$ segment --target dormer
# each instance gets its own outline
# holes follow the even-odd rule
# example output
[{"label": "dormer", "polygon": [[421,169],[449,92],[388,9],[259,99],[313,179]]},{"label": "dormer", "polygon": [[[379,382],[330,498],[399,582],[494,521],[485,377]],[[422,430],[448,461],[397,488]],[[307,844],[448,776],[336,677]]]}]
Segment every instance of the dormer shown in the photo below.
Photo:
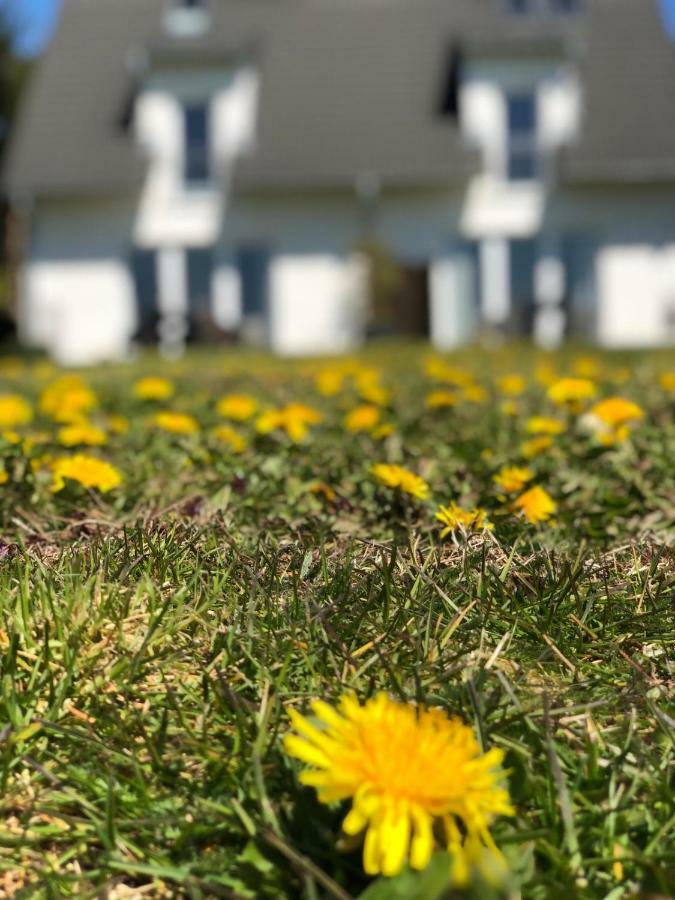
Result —
[{"label": "dormer", "polygon": [[519,17],[524,16],[569,15],[583,12],[584,0],[496,0],[505,12]]},{"label": "dormer", "polygon": [[165,31],[173,37],[180,38],[188,38],[200,36],[209,30],[211,19],[208,0],[169,0],[165,9],[163,23]]}]

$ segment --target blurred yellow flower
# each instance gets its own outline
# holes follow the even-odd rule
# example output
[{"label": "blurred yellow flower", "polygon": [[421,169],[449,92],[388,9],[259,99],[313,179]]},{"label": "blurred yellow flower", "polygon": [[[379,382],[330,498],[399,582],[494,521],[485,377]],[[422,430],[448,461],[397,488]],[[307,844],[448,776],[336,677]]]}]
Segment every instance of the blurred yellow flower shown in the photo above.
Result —
[{"label": "blurred yellow flower", "polygon": [[503,751],[495,748],[483,753],[471,728],[442,710],[398,702],[381,693],[361,704],[353,695],[343,695],[337,709],[318,699],[312,703],[315,723],[292,709],[288,711],[296,733],[285,736],[285,751],[311,767],[300,775],[301,782],[316,789],[320,802],[330,804],[351,798],[352,807],[341,825],[346,836],[364,836],[363,865],[367,875],[395,876],[408,862],[413,869],[422,870],[429,864],[437,838],[452,856],[452,879],[459,885],[468,882],[472,868],[490,862],[503,866],[500,854],[488,831],[495,816],[513,814],[508,791],[503,785]]},{"label": "blurred yellow flower", "polygon": [[488,393],[483,387],[477,384],[466,384],[462,389],[463,396],[467,401],[478,404],[485,403],[488,399]]},{"label": "blurred yellow flower", "polygon": [[4,484],[8,482],[9,476],[4,466],[5,465],[0,464],[0,484]]},{"label": "blurred yellow flower", "polygon": [[129,430],[129,422],[124,416],[115,414],[108,417],[107,423],[109,430],[116,434],[126,434]]},{"label": "blurred yellow flower", "polygon": [[216,408],[219,415],[232,420],[241,422],[246,421],[252,417],[258,410],[258,402],[253,396],[246,394],[230,394],[221,398],[218,402]]},{"label": "blurred yellow flower", "polygon": [[354,378],[357,390],[362,399],[370,403],[383,406],[389,404],[391,397],[391,392],[380,383],[380,373],[375,369],[365,368],[356,372]]},{"label": "blurred yellow flower", "polygon": [[530,481],[534,478],[534,473],[529,469],[525,467],[511,466],[505,466],[497,473],[493,477],[494,482],[500,490],[507,494],[515,493],[521,490]]},{"label": "blurred yellow flower", "polygon": [[503,415],[513,417],[519,415],[519,408],[515,400],[504,400],[500,405],[500,410]]},{"label": "blurred yellow flower", "polygon": [[212,431],[215,438],[224,443],[235,453],[242,453],[246,449],[247,443],[245,437],[233,428],[226,425],[219,425]]},{"label": "blurred yellow flower", "polygon": [[0,428],[7,428],[11,429],[21,425],[26,424],[32,420],[33,414],[31,405],[21,396],[17,394],[0,395]]},{"label": "blurred yellow flower", "polygon": [[541,416],[533,416],[528,419],[526,425],[526,431],[531,434],[555,435],[560,434],[565,431],[565,424],[559,420],[551,417]]},{"label": "blurred yellow flower", "polygon": [[549,435],[541,435],[523,442],[520,447],[521,454],[525,459],[530,459],[542,453],[553,446],[553,438]]},{"label": "blurred yellow flower", "polygon": [[343,369],[334,367],[323,369],[315,376],[315,382],[318,392],[326,397],[336,396],[342,390],[345,378],[345,373]]},{"label": "blurred yellow flower", "polygon": [[558,380],[551,384],[547,392],[548,398],[557,405],[569,408],[572,412],[582,408],[584,402],[591,400],[597,392],[595,384],[588,379],[567,377]]},{"label": "blurred yellow flower", "polygon": [[105,493],[119,486],[122,481],[121,472],[110,464],[97,458],[80,454],[72,456],[59,458],[49,464],[53,475],[52,492],[59,492],[65,487],[66,479],[76,482],[87,488],[96,488]]},{"label": "blurred yellow flower", "polygon": [[644,412],[641,407],[634,402],[621,397],[613,397],[601,401],[592,407],[581,423],[595,433],[599,441],[608,446],[621,443],[630,437],[630,426],[644,417]]},{"label": "blurred yellow flower", "polygon": [[642,408],[634,402],[621,397],[613,397],[601,401],[593,406],[589,411],[589,415],[594,417],[609,427],[614,428],[631,422],[641,420],[644,416],[644,412]]},{"label": "blurred yellow flower", "polygon": [[440,535],[442,539],[456,530],[471,531],[490,530],[494,527],[488,520],[486,511],[480,508],[464,509],[452,502],[447,506],[439,506],[434,517],[445,526]]},{"label": "blurred yellow flower", "polygon": [[575,374],[583,378],[594,379],[600,375],[601,371],[600,363],[592,357],[588,356],[579,356],[574,362],[572,368]]},{"label": "blurred yellow flower", "polygon": [[75,422],[83,419],[97,404],[96,396],[89,386],[78,375],[70,374],[62,376],[46,386],[40,397],[39,408],[41,412],[58,422],[62,423]]},{"label": "blurred yellow flower", "polygon": [[504,395],[513,397],[522,395],[526,387],[526,381],[520,374],[508,374],[498,378],[496,382],[497,388]]},{"label": "blurred yellow flower", "polygon": [[436,409],[452,407],[457,404],[457,395],[451,391],[444,389],[440,389],[429,392],[425,399],[425,406],[429,409]]},{"label": "blurred yellow flower", "polygon": [[527,521],[534,524],[548,520],[555,514],[557,507],[555,502],[552,498],[544,489],[539,486],[534,486],[515,500],[514,505],[515,510],[523,514]]},{"label": "blurred yellow flower", "polygon": [[79,445],[96,446],[104,445],[107,441],[107,436],[104,430],[85,422],[62,426],[58,433],[57,440],[62,446],[71,447]]},{"label": "blurred yellow flower", "polygon": [[659,383],[661,387],[664,391],[675,391],[675,371],[671,371],[669,372],[664,372],[660,373],[659,378]]},{"label": "blurred yellow flower", "polygon": [[303,441],[309,432],[309,426],[320,422],[322,418],[320,413],[312,407],[299,403],[291,403],[279,409],[266,411],[256,420],[256,431],[260,434],[267,434],[277,430],[285,431],[290,440],[296,443]]},{"label": "blurred yellow flower", "polygon": [[381,414],[379,406],[371,404],[363,404],[353,409],[345,415],[344,425],[347,431],[354,433],[365,431],[372,431],[379,423]]},{"label": "blurred yellow flower", "polygon": [[445,360],[439,357],[430,356],[424,361],[424,372],[430,379],[457,386],[462,386],[471,383],[473,379],[470,373],[459,367],[451,365]]},{"label": "blurred yellow flower", "polygon": [[154,376],[148,376],[140,379],[133,384],[133,393],[136,398],[147,400],[166,400],[173,396],[175,392],[175,387],[172,381],[165,378]]},{"label": "blurred yellow flower", "polygon": [[396,489],[417,499],[424,500],[429,497],[430,489],[426,481],[411,471],[401,466],[389,464],[375,464],[371,470],[377,481],[390,488]]},{"label": "blurred yellow flower", "polygon": [[195,418],[188,414],[169,411],[162,411],[156,413],[151,420],[156,426],[165,431],[176,434],[183,434],[185,435],[197,433],[199,429],[199,425]]}]

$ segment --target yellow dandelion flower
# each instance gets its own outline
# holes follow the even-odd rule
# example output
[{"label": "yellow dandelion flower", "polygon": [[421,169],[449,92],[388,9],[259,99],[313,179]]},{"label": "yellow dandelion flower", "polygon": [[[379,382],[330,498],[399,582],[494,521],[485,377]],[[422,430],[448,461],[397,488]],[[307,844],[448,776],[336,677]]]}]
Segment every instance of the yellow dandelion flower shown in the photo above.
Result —
[{"label": "yellow dandelion flower", "polygon": [[425,399],[425,406],[429,409],[438,409],[452,407],[457,404],[457,395],[451,391],[444,389],[440,389],[429,392]]},{"label": "yellow dandelion flower", "polygon": [[467,882],[472,868],[488,858],[501,861],[501,856],[488,831],[495,816],[513,814],[507,789],[503,785],[503,751],[495,748],[483,754],[472,729],[457,718],[449,718],[443,710],[396,702],[382,692],[362,705],[351,695],[342,696],[337,709],[316,699],[312,705],[317,724],[293,710],[288,710],[296,733],[285,736],[285,751],[311,767],[300,774],[301,782],[316,789],[320,801],[326,804],[351,799],[352,805],[341,827],[348,836],[364,836],[363,865],[367,875],[395,876],[408,861],[413,869],[423,870],[431,859],[437,835],[453,857],[453,879],[460,884]]},{"label": "yellow dandelion flower", "polygon": [[296,443],[303,441],[309,432],[309,425],[318,424],[322,419],[321,415],[315,408],[299,403],[292,403],[276,410],[268,410],[261,415],[256,422],[256,431],[260,434],[267,434],[277,430],[285,431],[290,440]]},{"label": "yellow dandelion flower", "polygon": [[107,435],[103,430],[89,423],[83,422],[63,426],[59,431],[57,437],[58,442],[63,446],[68,447],[73,447],[78,445],[95,446],[100,446],[107,443]]},{"label": "yellow dandelion flower", "polygon": [[17,432],[12,429],[2,431],[2,439],[10,444],[16,445],[21,443],[21,435]]},{"label": "yellow dandelion flower", "polygon": [[525,391],[526,385],[525,379],[520,374],[508,374],[497,379],[496,385],[499,392],[507,396],[514,397],[519,396]]},{"label": "yellow dandelion flower", "polygon": [[317,389],[320,394],[326,397],[330,397],[338,395],[343,387],[345,379],[345,372],[341,368],[329,368],[323,369],[315,376],[315,384]]},{"label": "yellow dandelion flower", "polygon": [[601,367],[599,362],[591,356],[579,356],[574,362],[572,368],[575,374],[582,378],[591,379],[598,378],[601,372]]},{"label": "yellow dandelion flower", "polygon": [[609,427],[614,428],[624,425],[630,422],[637,421],[644,417],[644,411],[639,405],[631,401],[621,397],[613,397],[601,401],[593,406],[588,413]]},{"label": "yellow dandelion flower", "polygon": [[661,388],[665,391],[675,391],[675,371],[668,371],[660,373],[659,378],[659,383]]},{"label": "yellow dandelion flower", "polygon": [[147,400],[166,400],[173,396],[175,392],[175,387],[173,382],[165,378],[154,376],[148,376],[140,379],[135,382],[132,389],[134,396],[140,399]]},{"label": "yellow dandelion flower", "polygon": [[554,515],[557,509],[556,503],[552,498],[544,489],[539,486],[534,486],[514,501],[514,509],[523,514],[527,521],[534,524],[547,521]]},{"label": "yellow dandelion flower", "polygon": [[556,435],[565,432],[565,424],[559,420],[551,417],[541,416],[533,416],[528,419],[526,423],[526,431],[531,434],[538,435]]},{"label": "yellow dandelion flower", "polygon": [[471,383],[473,379],[470,373],[459,367],[451,365],[443,359],[439,357],[428,357],[424,363],[424,372],[430,379],[444,383],[451,384],[459,387]]},{"label": "yellow dandelion flower", "polygon": [[17,394],[0,395],[0,428],[12,429],[18,426],[26,424],[32,420],[33,414],[31,405],[21,396]]},{"label": "yellow dandelion flower", "polygon": [[169,411],[162,411],[155,414],[152,418],[152,423],[161,429],[170,433],[187,435],[197,433],[200,428],[195,418],[188,414]]},{"label": "yellow dandelion flower", "polygon": [[242,453],[246,449],[247,443],[246,438],[232,427],[225,425],[219,425],[213,431],[213,436],[218,440],[225,444],[235,453]]},{"label": "yellow dandelion flower", "polygon": [[6,484],[9,480],[9,476],[4,466],[5,465],[0,464],[0,484]]},{"label": "yellow dandelion flower", "polygon": [[545,362],[538,365],[535,370],[535,379],[541,384],[545,386],[550,386],[557,378],[557,373],[551,364]]},{"label": "yellow dandelion flower", "polygon": [[370,403],[385,406],[391,401],[391,392],[380,383],[380,373],[374,369],[362,369],[355,373],[354,379],[357,390],[362,399]]},{"label": "yellow dandelion flower", "polygon": [[115,414],[108,417],[107,423],[110,430],[116,434],[126,434],[129,430],[129,422],[127,418],[121,415]]},{"label": "yellow dandelion flower", "polygon": [[398,465],[382,464],[375,464],[371,470],[377,481],[390,488],[400,490],[401,492],[420,500],[426,500],[430,493],[430,487],[426,481],[411,471]]},{"label": "yellow dandelion flower", "polygon": [[553,438],[549,435],[540,435],[523,442],[520,447],[520,451],[522,456],[527,459],[531,459],[549,449],[553,446]]},{"label": "yellow dandelion flower", "polygon": [[394,433],[395,429],[393,424],[389,423],[383,423],[375,427],[372,431],[372,437],[378,440],[382,440],[388,437]]},{"label": "yellow dandelion flower", "polygon": [[76,482],[87,488],[96,488],[104,493],[108,492],[119,486],[122,481],[121,473],[110,464],[97,458],[81,454],[77,454],[73,456],[56,459],[49,464],[53,475],[52,492],[59,492],[65,487],[66,479]]},{"label": "yellow dandelion flower", "polygon": [[228,419],[235,421],[243,422],[249,420],[257,411],[259,406],[258,402],[253,396],[246,394],[228,394],[219,400],[216,407],[218,414]]},{"label": "yellow dandelion flower", "polygon": [[502,402],[500,406],[500,410],[503,415],[513,417],[517,416],[519,413],[519,408],[517,404],[514,400],[507,400]]},{"label": "yellow dandelion flower", "polygon": [[381,413],[379,407],[373,404],[363,404],[351,410],[345,417],[344,422],[344,426],[346,430],[352,433],[356,433],[366,431],[371,431],[379,424]]},{"label": "yellow dandelion flower", "polygon": [[55,381],[45,387],[40,396],[39,407],[41,412],[60,423],[68,423],[80,421],[98,404],[96,396],[89,386],[78,376],[69,374],[62,376]]},{"label": "yellow dandelion flower", "polygon": [[501,491],[507,494],[518,493],[530,481],[534,478],[534,473],[529,469],[525,467],[511,466],[506,466],[493,476],[493,481]]},{"label": "yellow dandelion flower", "polygon": [[448,506],[440,506],[435,514],[435,518],[445,526],[439,537],[444,538],[449,534],[459,530],[467,532],[473,531],[492,530],[493,526],[488,520],[486,511],[480,508],[465,509],[451,502]]},{"label": "yellow dandelion flower", "polygon": [[485,403],[488,399],[488,393],[483,387],[477,384],[467,384],[462,389],[463,397],[469,402],[479,404]]},{"label": "yellow dandelion flower", "polygon": [[595,384],[590,379],[566,377],[556,381],[548,387],[547,395],[550,400],[557,405],[568,408],[571,412],[582,408],[584,403],[592,399],[597,391]]}]

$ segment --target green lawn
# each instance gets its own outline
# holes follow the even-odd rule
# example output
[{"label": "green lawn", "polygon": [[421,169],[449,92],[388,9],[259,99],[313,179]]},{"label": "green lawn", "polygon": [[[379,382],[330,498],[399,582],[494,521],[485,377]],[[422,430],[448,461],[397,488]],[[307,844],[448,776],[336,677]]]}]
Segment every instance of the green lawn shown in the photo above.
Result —
[{"label": "green lawn", "polygon": [[[360,847],[345,851],[339,830],[347,805],[324,806],[297,778],[302,766],[284,752],[288,704],[305,713],[313,697],[333,702],[350,689],[363,701],[381,689],[402,700],[441,708],[472,725],[483,748],[502,747],[515,816],[496,818],[491,830],[510,867],[502,885],[490,886],[477,876],[462,896],[548,898],[670,897],[675,893],[673,708],[675,447],[673,363],[664,355],[542,357],[526,349],[468,353],[428,364],[419,348],[380,349],[352,364],[284,363],[246,354],[198,355],[172,365],[154,360],[81,374],[96,394],[79,412],[106,434],[104,446],[63,448],[54,417],[73,419],[78,387],[63,388],[50,409],[39,399],[58,374],[38,365],[5,363],[0,394],[25,397],[33,409],[33,420],[4,426],[0,556],[0,897],[348,898],[428,899],[461,894],[448,886],[449,858],[440,852],[425,872],[371,881],[363,874]],[[557,505],[554,516],[536,525],[526,522],[492,480],[503,465],[525,465]],[[108,493],[81,486],[70,476],[56,493],[55,460],[80,452],[112,463],[124,480]],[[616,395],[638,402],[645,415],[612,441],[587,414],[595,402]],[[554,404],[547,394],[552,378],[568,373],[592,377],[597,393],[573,410]],[[484,510],[493,528],[442,535],[436,509],[451,502]],[[419,500],[377,482],[372,465],[401,464],[425,479],[429,495]],[[302,402],[320,415],[295,442],[273,416],[260,425],[266,409]],[[215,402],[228,393],[252,395],[260,408],[246,421],[228,422],[241,444],[213,429],[226,423]],[[139,399],[130,388],[140,374],[164,375],[175,383],[176,395],[161,401]],[[527,423],[535,415],[559,420],[563,430],[535,455]],[[156,427],[153,414],[166,409],[195,417],[199,431],[176,435]],[[357,433],[345,429],[345,415],[363,404],[377,408],[377,424]],[[425,398],[441,390],[448,404],[429,408]]]}]

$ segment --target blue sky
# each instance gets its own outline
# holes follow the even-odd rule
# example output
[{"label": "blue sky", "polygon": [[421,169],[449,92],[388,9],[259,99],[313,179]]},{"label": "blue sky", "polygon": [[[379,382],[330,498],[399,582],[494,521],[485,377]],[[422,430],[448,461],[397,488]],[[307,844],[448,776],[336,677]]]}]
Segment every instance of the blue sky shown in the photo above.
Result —
[{"label": "blue sky", "polygon": [[[16,50],[20,55],[29,57],[37,55],[47,44],[55,25],[62,0],[0,0],[0,17],[6,17],[14,37]],[[664,21],[669,32],[675,39],[675,0],[659,0],[663,9]]]},{"label": "blue sky", "polygon": [[57,20],[61,0],[0,0],[0,18],[6,21],[13,36],[16,52],[22,56],[31,57],[40,53],[47,43],[52,33]]}]

